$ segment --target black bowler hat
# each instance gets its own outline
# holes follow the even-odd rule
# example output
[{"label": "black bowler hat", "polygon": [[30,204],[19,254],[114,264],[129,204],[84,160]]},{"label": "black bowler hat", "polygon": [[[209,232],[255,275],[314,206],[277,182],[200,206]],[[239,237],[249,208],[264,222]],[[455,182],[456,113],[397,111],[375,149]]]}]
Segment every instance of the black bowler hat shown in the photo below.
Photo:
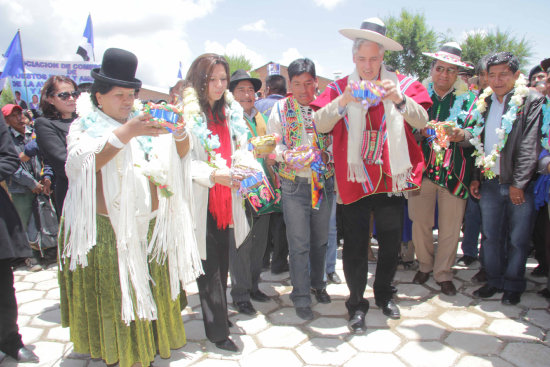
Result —
[{"label": "black bowler hat", "polygon": [[231,77],[229,85],[229,90],[232,92],[240,81],[247,80],[251,82],[254,88],[254,92],[258,92],[262,85],[262,83],[260,79],[255,78],[251,77],[249,73],[242,69],[237,69],[231,76]]},{"label": "black bowler hat", "polygon": [[128,88],[139,89],[142,85],[141,81],[135,78],[138,61],[136,56],[132,53],[123,49],[113,48],[109,48],[104,52],[101,68],[96,68],[91,71],[91,75],[94,79],[108,84]]}]

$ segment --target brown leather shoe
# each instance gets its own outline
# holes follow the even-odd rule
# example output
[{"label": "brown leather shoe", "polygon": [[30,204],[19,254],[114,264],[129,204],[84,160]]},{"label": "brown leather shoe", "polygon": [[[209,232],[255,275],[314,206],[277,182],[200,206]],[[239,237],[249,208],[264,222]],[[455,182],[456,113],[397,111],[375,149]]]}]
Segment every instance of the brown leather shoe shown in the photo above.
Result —
[{"label": "brown leather shoe", "polygon": [[452,296],[456,295],[457,291],[452,281],[445,281],[441,282],[438,282],[441,288],[441,292],[446,295],[451,296]]},{"label": "brown leather shoe", "polygon": [[413,283],[418,284],[424,284],[429,278],[430,273],[426,273],[419,271],[418,270],[413,279]]}]

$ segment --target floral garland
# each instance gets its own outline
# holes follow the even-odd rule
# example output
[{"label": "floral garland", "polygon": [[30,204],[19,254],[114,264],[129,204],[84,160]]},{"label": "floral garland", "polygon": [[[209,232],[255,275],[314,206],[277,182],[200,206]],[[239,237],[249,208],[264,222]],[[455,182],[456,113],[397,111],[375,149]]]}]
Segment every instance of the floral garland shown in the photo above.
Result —
[{"label": "floral garland", "polygon": [[[227,167],[227,161],[223,159],[219,153],[215,154],[214,150],[220,147],[219,137],[215,135],[208,129],[205,117],[201,110],[197,94],[194,88],[190,87],[184,90],[182,97],[183,115],[186,125],[193,134],[199,141],[206,151],[210,159],[208,163],[211,167],[218,168]],[[229,124],[232,132],[239,136],[247,133],[248,129],[243,117],[243,110],[240,104],[235,100],[230,92],[226,90],[224,95],[226,103],[229,107],[228,116]]]},{"label": "floral garland", "polygon": [[[431,146],[436,155],[436,164],[438,165],[443,161],[444,153],[450,146],[447,133],[446,135],[447,128],[461,127],[457,120],[465,121],[468,115],[468,111],[463,111],[463,105],[470,97],[469,89],[465,82],[458,77],[456,81],[453,85],[453,93],[456,98],[449,112],[451,112],[445,122],[441,122],[427,123],[430,127],[434,128],[435,132],[431,138]],[[428,77],[423,83],[427,89],[427,90],[431,98],[435,92],[433,86],[433,82],[431,77]]]},{"label": "floral garland", "polygon": [[550,151],[549,133],[550,131],[550,98],[547,97],[547,103],[542,106],[543,118],[542,129],[541,127],[542,133],[542,138],[541,142],[544,149],[548,151]]},{"label": "floral garland", "polygon": [[[147,177],[150,181],[158,187],[162,196],[169,197],[174,195],[167,183],[168,179],[168,168],[165,163],[159,159],[159,155],[154,149],[152,136],[138,136],[136,139],[144,153],[144,160],[139,164],[134,165],[141,169],[141,173]],[[89,93],[82,93],[76,103],[76,111],[79,116],[79,120],[87,134],[94,138],[104,136],[105,132],[109,127],[107,123],[100,115],[100,111],[91,101],[91,97]],[[135,99],[133,107],[128,119],[135,117],[143,111],[143,104],[139,99]]]},{"label": "floral garland", "polygon": [[501,126],[495,130],[499,140],[498,144],[495,144],[490,154],[486,155],[484,149],[483,143],[481,141],[481,134],[485,126],[485,121],[482,115],[487,110],[487,105],[486,100],[493,92],[491,88],[487,87],[480,96],[476,104],[476,108],[473,113],[473,119],[476,123],[472,130],[473,137],[470,141],[476,149],[472,155],[476,157],[475,165],[481,168],[483,174],[487,179],[491,179],[496,176],[492,169],[500,155],[501,151],[505,145],[509,134],[512,129],[518,110],[523,103],[524,99],[529,93],[525,77],[521,74],[514,84],[514,93],[508,104],[508,111],[502,117]]}]

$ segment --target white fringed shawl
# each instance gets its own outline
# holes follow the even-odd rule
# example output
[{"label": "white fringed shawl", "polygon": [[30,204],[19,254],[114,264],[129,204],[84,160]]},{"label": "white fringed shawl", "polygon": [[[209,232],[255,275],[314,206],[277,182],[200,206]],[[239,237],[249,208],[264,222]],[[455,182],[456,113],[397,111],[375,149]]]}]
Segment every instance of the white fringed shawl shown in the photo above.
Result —
[{"label": "white fringed shawl", "polygon": [[[136,318],[155,321],[157,312],[150,286],[151,277],[148,271],[148,261],[163,262],[168,259],[172,300],[180,293],[180,283],[183,288],[203,272],[193,229],[193,219],[190,208],[191,192],[191,177],[189,173],[189,158],[179,158],[172,136],[167,135],[156,138],[133,139],[110,161],[101,170],[104,196],[111,223],[116,234],[122,302],[122,319],[128,324]],[[63,211],[65,221],[63,258],[70,259],[70,270],[75,270],[77,266],[87,267],[87,254],[96,244],[96,188],[95,155],[104,148],[109,133],[121,125],[94,107],[89,115],[79,118],[72,124],[68,137],[68,155],[66,169],[69,185]],[[147,236],[150,219],[155,215],[151,213],[151,197],[148,180],[141,172],[140,166],[146,165],[144,147],[148,144],[153,147],[145,148],[166,172],[168,183],[174,195],[168,198],[162,196],[158,189],[159,206],[151,243],[147,244]]]},{"label": "white fringed shawl", "polygon": [[[388,100],[383,101],[386,119],[386,126],[390,168],[392,177],[392,191],[395,193],[403,190],[406,186],[407,179],[409,179],[412,171],[412,165],[410,161],[403,116],[397,110],[392,101]],[[348,113],[349,125],[347,154],[348,166],[348,180],[356,182],[365,182],[367,178],[365,171],[364,163],[361,153],[361,148],[363,140],[363,132],[366,126],[366,113],[361,104],[355,103],[350,103],[347,109]],[[399,82],[395,73],[389,72],[382,65],[380,76],[381,80],[390,79],[399,87]],[[350,76],[348,82],[357,81],[361,80],[356,69]]]}]

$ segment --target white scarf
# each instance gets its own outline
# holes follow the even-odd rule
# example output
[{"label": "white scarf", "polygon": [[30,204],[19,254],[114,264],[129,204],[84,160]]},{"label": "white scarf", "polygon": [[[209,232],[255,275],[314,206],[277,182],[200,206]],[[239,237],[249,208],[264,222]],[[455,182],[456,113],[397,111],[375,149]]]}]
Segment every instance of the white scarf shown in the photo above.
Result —
[{"label": "white scarf", "polygon": [[[181,284],[183,288],[203,272],[193,229],[193,218],[190,211],[191,189],[191,175],[184,176],[184,172],[189,172],[189,159],[180,159],[171,135],[152,138],[153,152],[158,156],[159,165],[167,165],[168,182],[174,193],[173,197],[167,198],[158,193],[159,207],[151,244],[147,245],[147,236],[151,217],[151,197],[148,180],[136,165],[144,165],[144,153],[138,141],[134,138],[110,161],[101,169],[105,202],[117,240],[117,246],[122,303],[122,319],[128,324],[136,318],[154,321],[157,317],[157,310],[150,287],[151,278],[148,269],[148,255],[161,264],[168,257],[172,300],[179,294]],[[103,149],[110,133],[121,125],[94,107],[89,115],[93,117],[93,128],[87,129],[81,118],[72,123],[68,138],[68,155],[66,170],[70,182],[63,210],[65,221],[64,239],[65,247],[62,257],[70,259],[70,270],[75,270],[77,266],[87,267],[87,254],[96,244],[96,188],[95,155]]]},{"label": "white scarf", "polygon": [[[403,116],[396,109],[394,104],[391,100],[387,99],[383,101],[386,119],[386,126],[390,168],[392,177],[392,192],[398,192],[406,189],[406,183],[409,178],[412,171],[412,165],[410,160]],[[366,170],[361,151],[363,140],[363,133],[366,127],[366,112],[360,103],[350,103],[347,108],[347,112],[349,123],[347,155],[348,165],[348,180],[361,183],[367,180]],[[399,82],[396,74],[388,71],[382,65],[380,76],[381,80],[392,80],[399,89]],[[361,80],[356,69],[348,78],[348,83]]]}]

